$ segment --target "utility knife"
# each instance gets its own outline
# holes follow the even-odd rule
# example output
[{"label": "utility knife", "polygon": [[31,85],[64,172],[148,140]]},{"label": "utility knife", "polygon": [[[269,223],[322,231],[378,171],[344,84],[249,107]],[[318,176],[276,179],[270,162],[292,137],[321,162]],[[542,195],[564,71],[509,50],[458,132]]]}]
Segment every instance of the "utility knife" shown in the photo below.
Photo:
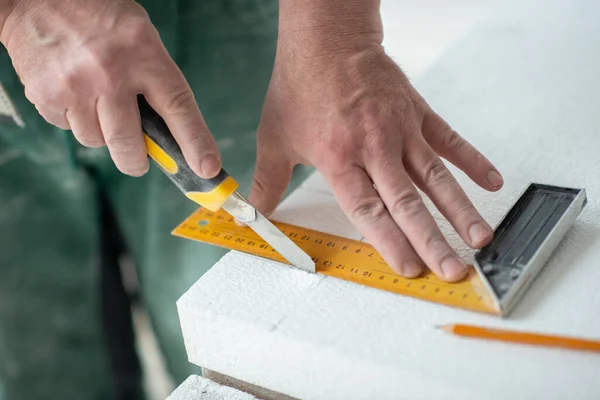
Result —
[{"label": "utility knife", "polygon": [[164,120],[148,103],[142,95],[138,95],[138,104],[140,112],[142,128],[149,158],[153,160],[166,175],[187,197],[201,206],[213,212],[223,209],[238,220],[246,224],[293,266],[309,272],[315,273],[315,264],[309,255],[307,254],[257,210],[238,190],[239,184],[222,168],[218,175],[211,179],[204,179],[195,174],[186,161],[180,148]]}]

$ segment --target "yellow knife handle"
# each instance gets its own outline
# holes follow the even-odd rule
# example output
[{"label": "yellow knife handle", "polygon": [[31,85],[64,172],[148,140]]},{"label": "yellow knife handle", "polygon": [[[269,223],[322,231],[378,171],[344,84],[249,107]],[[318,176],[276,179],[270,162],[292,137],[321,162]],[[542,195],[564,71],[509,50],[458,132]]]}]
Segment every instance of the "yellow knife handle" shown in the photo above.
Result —
[{"label": "yellow knife handle", "polygon": [[223,205],[227,198],[237,190],[238,184],[223,168],[215,178],[204,179],[195,174],[186,161],[178,144],[160,115],[150,106],[142,95],[138,95],[138,103],[148,155],[177,187],[189,198],[209,210],[218,211]]}]

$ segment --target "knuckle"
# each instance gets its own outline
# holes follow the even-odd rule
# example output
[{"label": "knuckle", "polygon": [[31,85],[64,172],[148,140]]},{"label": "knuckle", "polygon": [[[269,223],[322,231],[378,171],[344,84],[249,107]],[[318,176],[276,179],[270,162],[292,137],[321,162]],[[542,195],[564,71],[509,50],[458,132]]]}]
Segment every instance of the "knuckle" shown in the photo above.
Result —
[{"label": "knuckle", "polygon": [[180,140],[181,140],[181,148],[187,155],[198,159],[199,160],[210,153],[218,153],[218,149],[210,133],[206,131],[203,127],[195,127],[193,133]]},{"label": "knuckle", "polygon": [[267,188],[267,186],[265,183],[263,176],[258,173],[256,173],[253,178],[253,182],[252,186],[253,190],[254,191],[258,193],[262,193],[266,192]]},{"label": "knuckle", "polygon": [[63,88],[67,90],[76,90],[76,89],[80,83],[81,75],[77,67],[73,67],[68,69],[63,72],[60,78],[61,83]]},{"label": "knuckle", "polygon": [[383,202],[380,198],[376,197],[371,197],[369,198],[362,199],[354,205],[351,209],[349,214],[351,219],[362,223],[366,223],[379,220],[385,216],[386,210],[385,206]]},{"label": "knuckle", "polygon": [[276,180],[270,179],[267,178],[267,174],[257,170],[253,178],[253,190],[258,193],[267,193],[274,190],[277,191],[281,190],[282,188],[285,189],[285,185],[280,182]]},{"label": "knuckle", "polygon": [[391,208],[391,212],[395,215],[401,215],[409,217],[415,216],[422,212],[424,206],[422,200],[418,194],[411,191],[406,191],[400,194],[393,202]]},{"label": "knuckle", "polygon": [[192,107],[194,107],[194,96],[192,92],[186,88],[174,91],[170,97],[166,104],[166,108],[170,113],[178,115],[185,114],[189,112]]},{"label": "knuckle", "polygon": [[40,107],[54,108],[59,102],[60,97],[57,92],[57,89],[51,89],[46,85],[40,82],[30,83],[31,84],[26,85],[25,90],[25,95],[28,100],[33,104]]},{"label": "knuckle", "polygon": [[454,207],[454,213],[460,215],[471,214],[475,215],[476,213],[474,207],[469,201],[465,201],[465,199],[458,199],[455,203],[453,209]]},{"label": "knuckle", "polygon": [[444,133],[443,142],[444,147],[456,150],[459,150],[466,142],[457,132],[452,129],[449,129]]},{"label": "knuckle", "polygon": [[325,135],[321,139],[321,144],[319,148],[324,155],[338,159],[346,156],[348,152],[346,141],[344,138],[339,135],[334,133],[330,135]]},{"label": "knuckle", "polygon": [[390,138],[386,129],[382,126],[381,117],[378,115],[368,114],[362,117],[361,126],[364,136],[365,144],[368,148],[378,150],[389,146],[389,140]]},{"label": "knuckle", "polygon": [[38,88],[37,85],[30,84],[25,86],[25,97],[33,104],[37,106],[41,106],[45,105],[47,100],[46,98]]},{"label": "knuckle", "polygon": [[366,111],[361,114],[361,127],[367,136],[372,137],[378,137],[382,133],[381,118],[381,114],[380,110],[371,109],[374,107],[369,107]]},{"label": "knuckle", "polygon": [[100,49],[92,51],[88,54],[88,63],[93,73],[93,79],[96,85],[102,88],[110,87],[115,85],[115,80],[119,78],[118,65],[115,61],[115,57],[114,52],[107,49]]},{"label": "knuckle", "polygon": [[442,253],[440,260],[446,257],[446,251],[444,251],[447,246],[445,240],[439,232],[431,232],[426,238],[425,244],[426,248],[433,252],[438,253]]},{"label": "knuckle", "polygon": [[105,145],[104,140],[96,135],[89,134],[85,133],[84,134],[80,133],[75,133],[75,136],[77,139],[83,146],[93,148],[99,148],[104,146]]},{"label": "knuckle", "polygon": [[153,34],[153,26],[148,19],[144,16],[138,16],[129,20],[127,25],[124,29],[123,39],[125,40],[125,43],[131,46],[136,46],[145,45],[152,42]]},{"label": "knuckle", "polygon": [[485,161],[487,161],[486,157],[479,151],[473,147],[472,150],[472,155],[474,162]]},{"label": "knuckle", "polygon": [[452,181],[452,175],[441,160],[438,158],[432,162],[426,167],[423,179],[423,183],[427,186],[434,186],[445,183],[448,183]]},{"label": "knuckle", "polygon": [[204,139],[202,135],[194,134],[189,137],[185,138],[185,142],[182,147],[182,149],[189,149],[193,151],[194,156],[199,157],[201,156],[200,150],[208,150]]},{"label": "knuckle", "polygon": [[113,151],[121,153],[130,153],[134,151],[139,148],[140,142],[140,138],[135,135],[128,135],[108,134],[105,138],[106,145]]},{"label": "knuckle", "polygon": [[319,164],[329,170],[333,173],[337,173],[346,169],[349,163],[349,160],[355,159],[360,149],[359,149],[355,140],[348,138],[342,134],[335,133],[324,138],[321,138],[319,143],[314,150]]},{"label": "knuckle", "polygon": [[318,150],[318,154],[320,159],[319,162],[322,165],[327,167],[327,169],[334,173],[339,171],[343,171],[347,167],[348,163],[351,153],[343,149],[327,148]]}]

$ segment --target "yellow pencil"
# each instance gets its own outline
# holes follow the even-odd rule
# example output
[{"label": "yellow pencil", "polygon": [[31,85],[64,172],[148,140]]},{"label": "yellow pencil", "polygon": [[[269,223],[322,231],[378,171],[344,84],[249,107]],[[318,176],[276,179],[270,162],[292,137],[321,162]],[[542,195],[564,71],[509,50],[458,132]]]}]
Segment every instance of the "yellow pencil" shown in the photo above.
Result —
[{"label": "yellow pencil", "polygon": [[600,352],[600,340],[595,340],[553,335],[513,331],[494,328],[479,327],[475,326],[460,324],[451,324],[447,325],[438,326],[438,328],[454,335],[460,336],[477,338],[487,340],[494,340],[541,346],[558,347],[575,350],[586,351]]}]

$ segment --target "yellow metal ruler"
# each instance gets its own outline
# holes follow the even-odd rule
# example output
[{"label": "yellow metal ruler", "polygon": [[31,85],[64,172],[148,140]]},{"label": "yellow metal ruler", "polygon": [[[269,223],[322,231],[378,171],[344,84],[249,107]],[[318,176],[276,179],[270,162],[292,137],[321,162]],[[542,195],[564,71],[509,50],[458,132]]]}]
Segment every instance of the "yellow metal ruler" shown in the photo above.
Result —
[{"label": "yellow metal ruler", "polygon": [[[390,268],[372,246],[366,243],[279,222],[273,221],[276,226],[289,237],[312,258],[316,265],[317,273],[341,279],[379,289],[432,302],[489,314],[500,315],[489,293],[473,268],[470,273],[463,281],[454,283],[445,282],[429,272],[418,278],[410,279],[401,277]],[[281,262],[287,263],[278,253],[249,228],[237,226],[230,215],[223,211],[212,212],[201,207],[172,231],[173,235],[238,251]]]}]

